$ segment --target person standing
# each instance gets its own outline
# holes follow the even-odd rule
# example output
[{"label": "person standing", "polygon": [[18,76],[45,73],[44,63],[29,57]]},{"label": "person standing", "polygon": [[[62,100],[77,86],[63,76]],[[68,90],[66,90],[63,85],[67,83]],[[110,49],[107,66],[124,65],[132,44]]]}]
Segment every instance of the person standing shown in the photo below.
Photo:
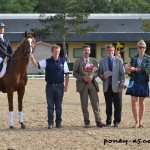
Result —
[{"label": "person standing", "polygon": [[[145,101],[144,101],[146,97],[149,97],[149,88],[148,81],[149,83],[150,65],[150,56],[146,55],[145,53],[146,47],[146,43],[142,40],[141,40],[137,43],[137,47],[139,54],[131,58],[130,65],[125,67],[126,72],[127,72],[130,77],[130,79],[128,87],[126,93],[126,95],[131,95],[132,105],[132,111],[135,121],[135,128],[138,128],[143,127],[143,123],[142,121],[144,113],[145,107]],[[138,109],[138,104],[139,106],[139,112]]]},{"label": "person standing", "polygon": [[125,79],[125,70],[123,65],[123,61],[121,59],[114,56],[115,49],[113,45],[110,44],[105,46],[106,56],[100,60],[99,67],[98,75],[102,81],[103,83],[103,90],[105,99],[106,107],[106,126],[111,126],[112,120],[112,103],[114,103],[114,119],[113,124],[114,122],[114,127],[119,127],[120,122],[121,122],[122,104],[122,92],[124,87]]},{"label": "person standing", "polygon": [[84,73],[84,68],[87,63],[90,64],[97,65],[97,62],[95,58],[89,57],[90,53],[91,53],[91,49],[89,45],[84,45],[82,48],[82,54],[83,56],[75,61],[73,69],[73,76],[77,79],[76,82],[76,88],[78,93],[79,91],[81,104],[84,120],[85,128],[90,128],[89,112],[88,109],[88,97],[89,95],[90,99],[93,110],[95,117],[95,119],[97,127],[103,127],[103,125],[101,121],[100,113],[99,102],[98,93],[96,92],[99,92],[99,88],[98,84],[95,79],[95,76],[91,78],[86,77]]},{"label": "person standing", "polygon": [[[60,46],[56,45],[53,45],[51,50],[52,54],[52,57],[48,59],[45,59],[41,61],[37,62],[34,57],[35,56],[31,55],[31,60],[32,64],[40,69],[45,69],[45,73],[46,89],[47,108],[48,110],[48,129],[52,129],[53,128],[54,120],[54,107],[55,105],[56,117],[56,121],[55,119],[56,125],[57,129],[58,128],[62,127],[62,123],[61,125],[62,119],[62,103],[64,92],[67,92],[69,80],[69,71],[68,66],[65,60],[64,59],[59,57],[60,51],[61,50]],[[65,83],[64,80],[64,73],[65,75]]]}]

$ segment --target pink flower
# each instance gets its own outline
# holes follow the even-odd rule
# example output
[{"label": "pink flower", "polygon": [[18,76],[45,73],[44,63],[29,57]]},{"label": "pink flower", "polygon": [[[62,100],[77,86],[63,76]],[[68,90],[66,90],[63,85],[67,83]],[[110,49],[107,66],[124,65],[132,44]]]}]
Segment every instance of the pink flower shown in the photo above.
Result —
[{"label": "pink flower", "polygon": [[86,64],[85,69],[85,71],[90,72],[94,69],[94,65],[92,64]]}]

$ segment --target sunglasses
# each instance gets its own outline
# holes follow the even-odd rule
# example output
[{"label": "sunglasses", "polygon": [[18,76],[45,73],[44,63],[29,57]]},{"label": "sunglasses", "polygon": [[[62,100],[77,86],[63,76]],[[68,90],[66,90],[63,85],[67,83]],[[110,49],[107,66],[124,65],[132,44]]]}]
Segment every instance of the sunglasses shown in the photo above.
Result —
[{"label": "sunglasses", "polygon": [[146,49],[146,47],[139,46],[139,49]]}]

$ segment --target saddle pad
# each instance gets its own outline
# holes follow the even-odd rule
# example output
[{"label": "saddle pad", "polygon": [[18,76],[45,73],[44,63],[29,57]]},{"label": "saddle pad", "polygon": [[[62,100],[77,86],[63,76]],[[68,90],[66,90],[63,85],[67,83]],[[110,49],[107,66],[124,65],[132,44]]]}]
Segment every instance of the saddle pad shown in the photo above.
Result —
[{"label": "saddle pad", "polygon": [[6,71],[7,66],[7,62],[4,61],[3,64],[3,66],[0,72],[0,77],[1,79],[4,75]]}]

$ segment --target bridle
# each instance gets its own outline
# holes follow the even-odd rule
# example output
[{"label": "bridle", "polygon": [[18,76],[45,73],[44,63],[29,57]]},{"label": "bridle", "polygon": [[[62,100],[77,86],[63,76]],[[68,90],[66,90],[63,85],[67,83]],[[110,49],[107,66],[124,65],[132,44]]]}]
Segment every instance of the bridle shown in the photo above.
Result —
[{"label": "bridle", "polygon": [[[24,56],[28,56],[33,54],[34,46],[33,48],[31,44],[32,40],[30,37],[29,38],[24,40],[20,45],[22,44],[27,40],[29,40],[30,43],[29,48],[29,49],[25,51],[25,52],[20,55],[16,57],[11,58],[11,60],[14,60],[22,58]],[[35,45],[35,42],[34,43]],[[31,40],[30,40],[30,39],[31,39]]]}]

